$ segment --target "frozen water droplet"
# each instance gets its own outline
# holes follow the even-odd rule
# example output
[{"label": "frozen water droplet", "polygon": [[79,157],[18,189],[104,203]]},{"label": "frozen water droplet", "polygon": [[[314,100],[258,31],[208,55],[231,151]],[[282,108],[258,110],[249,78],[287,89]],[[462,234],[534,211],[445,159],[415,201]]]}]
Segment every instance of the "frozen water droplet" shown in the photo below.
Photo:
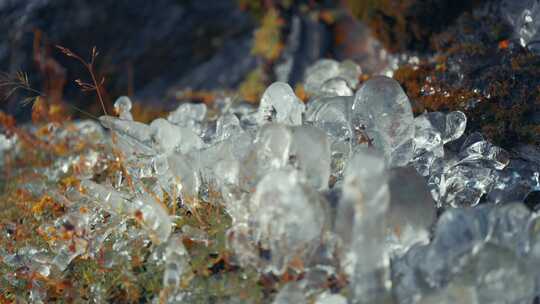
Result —
[{"label": "frozen water droplet", "polygon": [[318,61],[314,64],[306,69],[305,74],[304,86],[306,91],[312,93],[317,93],[323,83],[329,79],[334,77],[338,75],[339,71],[339,64],[337,61],[329,59],[323,59]]},{"label": "frozen water droplet", "polygon": [[261,125],[269,122],[280,123],[290,125],[298,125],[302,124],[302,115],[305,110],[305,106],[301,100],[297,97],[292,89],[288,84],[281,82],[275,82],[266,89],[261,99],[258,112],[258,121]]},{"label": "frozen water droplet", "polygon": [[346,60],[340,63],[338,68],[339,72],[337,76],[342,78],[346,80],[350,88],[355,89],[356,89],[357,86],[359,81],[359,77],[362,73],[360,66],[351,60]]},{"label": "frozen water droplet", "polygon": [[531,303],[535,295],[534,278],[531,267],[522,259],[517,256],[511,251],[505,248],[488,244],[479,251],[463,270],[461,274],[453,279],[456,281],[466,281],[467,285],[476,287],[478,303]]},{"label": "frozen water droplet", "polygon": [[[341,63],[330,59],[321,59],[305,70],[305,90],[309,93],[315,95],[320,95],[322,93],[322,88],[327,81],[333,78],[340,78],[344,80],[349,88],[355,89],[358,83],[358,79],[361,73],[360,67],[355,63],[351,61],[345,61]],[[344,94],[339,96],[345,96]]]},{"label": "frozen water droplet", "polygon": [[530,0],[516,1],[506,0],[501,2],[502,11],[511,25],[513,26],[515,38],[520,42],[521,46],[526,47],[538,53],[539,49],[538,44],[533,42],[538,41],[540,35],[539,31],[540,27],[540,18],[538,17],[540,12],[540,4],[535,0]]},{"label": "frozen water droplet", "polygon": [[379,216],[385,213],[389,203],[386,167],[383,160],[369,151],[362,149],[357,149],[347,164],[345,169],[341,200],[338,207],[336,223],[336,229],[345,244],[351,244],[353,237],[353,227],[356,221],[354,217],[358,216],[372,214]]},{"label": "frozen water droplet", "polygon": [[170,113],[167,118],[171,123],[176,124],[180,126],[188,128],[199,135],[200,135],[204,132],[203,127],[203,122],[206,117],[207,113],[207,109],[206,105],[202,103],[198,104],[192,103],[183,103],[174,111]]},{"label": "frozen water droplet", "polygon": [[414,123],[413,115],[410,103],[408,98],[398,82],[390,78],[382,76],[377,76],[364,83],[356,93],[354,102],[352,108],[352,121],[354,128],[366,133],[375,148],[383,153],[390,166],[404,166],[411,160],[413,149]]},{"label": "frozen water droplet", "polygon": [[335,77],[327,80],[321,85],[320,90],[320,95],[329,97],[336,96],[353,96],[353,92],[344,78],[339,77]]},{"label": "frozen water droplet", "polygon": [[176,150],[181,153],[186,154],[191,151],[201,149],[203,145],[203,143],[200,137],[188,128],[183,127],[173,124],[166,120],[161,118],[158,118],[151,123],[150,127],[152,131],[152,137],[158,150],[163,153],[170,153]]},{"label": "frozen water droplet", "polygon": [[224,114],[218,118],[216,125],[216,129],[215,140],[218,141],[222,141],[233,136],[240,134],[244,132],[241,126],[240,120],[238,118],[235,114]]},{"label": "frozen water droplet", "polygon": [[133,117],[131,113],[132,103],[129,97],[125,96],[121,96],[115,101],[114,106],[115,111],[119,116],[120,119],[129,120],[133,120]]}]

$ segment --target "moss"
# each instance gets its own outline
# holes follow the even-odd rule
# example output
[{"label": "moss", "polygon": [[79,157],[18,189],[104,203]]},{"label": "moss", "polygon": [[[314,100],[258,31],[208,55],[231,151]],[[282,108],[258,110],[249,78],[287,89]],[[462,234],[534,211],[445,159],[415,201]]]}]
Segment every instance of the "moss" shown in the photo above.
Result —
[{"label": "moss", "polygon": [[458,19],[457,24],[446,31],[433,37],[432,42],[440,54],[435,61],[424,61],[417,65],[404,65],[397,70],[394,76],[401,84],[412,101],[416,114],[426,111],[462,110],[468,115],[468,131],[480,131],[495,143],[509,149],[520,143],[539,144],[540,138],[537,134],[540,124],[540,120],[536,115],[540,109],[540,56],[534,54],[507,39],[510,31],[502,26],[497,16],[480,18],[467,14]]}]

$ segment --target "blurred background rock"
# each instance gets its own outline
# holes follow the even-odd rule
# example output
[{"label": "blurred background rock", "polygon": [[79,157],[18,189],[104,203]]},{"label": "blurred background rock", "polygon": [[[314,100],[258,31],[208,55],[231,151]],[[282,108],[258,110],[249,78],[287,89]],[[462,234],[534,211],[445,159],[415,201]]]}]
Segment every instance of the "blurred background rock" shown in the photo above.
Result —
[{"label": "blurred background rock", "polygon": [[[139,106],[150,111],[167,110],[182,101],[209,102],[222,92],[256,103],[267,84],[276,80],[287,81],[302,95],[301,81],[306,67],[321,58],[352,59],[360,65],[366,76],[397,70],[397,79],[401,82],[420,110],[461,109],[453,104],[429,104],[438,94],[428,100],[420,92],[426,77],[436,73],[451,89],[470,92],[483,89],[491,74],[481,76],[485,81],[478,84],[477,70],[466,67],[491,64],[497,67],[509,63],[508,54],[498,51],[500,42],[508,43],[519,40],[512,32],[513,22],[501,10],[509,1],[391,0],[219,0],[135,0],[123,1],[59,0],[1,0],[0,5],[0,70],[12,74],[21,71],[27,72],[31,86],[48,94],[49,102],[69,102],[97,114],[101,112],[93,94],[83,94],[75,83],[75,79],[88,80],[88,74],[80,63],[62,54],[54,45],[67,47],[84,58],[89,58],[92,47],[96,46],[100,53],[95,67],[98,74],[105,77],[104,90],[106,102],[110,104],[120,95],[131,95]],[[12,96],[1,104],[1,109],[21,120],[29,119],[31,110],[20,105],[23,92]],[[452,64],[452,70],[434,69],[443,66],[433,58],[433,54],[441,55]],[[525,0],[511,5],[514,16],[529,4]],[[407,63],[423,67],[420,74],[406,70]],[[473,119],[474,124],[480,129],[485,125]],[[488,18],[482,18],[482,11],[489,11]],[[505,48],[514,52],[518,46]],[[490,68],[480,73],[494,73]],[[490,125],[491,132],[499,126]],[[476,56],[485,51],[486,57]],[[525,90],[521,85],[516,90]]]},{"label": "blurred background rock", "polygon": [[[82,96],[72,80],[86,77],[84,68],[77,62],[61,54],[53,46],[59,44],[87,58],[92,47],[96,46],[100,52],[96,68],[106,79],[105,87],[108,101],[123,93],[135,96],[137,100],[162,104],[164,100],[174,100],[178,89],[200,91],[238,89],[245,99],[256,101],[264,85],[277,78],[295,83],[301,80],[305,67],[322,57],[352,58],[363,62],[362,67],[368,71],[382,68],[379,56],[372,56],[379,51],[377,43],[368,34],[368,30],[353,17],[364,15],[379,5],[376,1],[330,1],[196,0],[140,0],[118,1],[60,0],[2,0],[0,4],[0,70],[13,74],[18,71],[26,72],[35,88],[60,90],[54,96],[85,106],[93,104],[93,96]],[[20,117],[28,116],[28,111],[19,107],[18,96],[13,96],[9,103],[3,103],[1,108]]]}]

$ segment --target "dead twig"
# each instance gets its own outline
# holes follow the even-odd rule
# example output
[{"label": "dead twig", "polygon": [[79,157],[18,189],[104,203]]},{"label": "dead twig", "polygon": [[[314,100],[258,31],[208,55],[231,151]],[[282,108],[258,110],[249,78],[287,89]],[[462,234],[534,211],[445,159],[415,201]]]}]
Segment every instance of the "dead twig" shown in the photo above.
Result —
[{"label": "dead twig", "polygon": [[80,56],[69,49],[59,45],[55,46],[65,55],[69,57],[73,58],[81,63],[88,71],[90,75],[92,82],[85,82],[80,79],[75,80],[75,83],[80,87],[82,91],[86,92],[91,91],[95,91],[103,111],[105,115],[108,115],[103,98],[102,93],[102,87],[105,81],[105,77],[101,77],[99,81],[96,75],[94,67],[95,61],[99,53],[95,46],[92,48],[90,61],[87,61]]}]

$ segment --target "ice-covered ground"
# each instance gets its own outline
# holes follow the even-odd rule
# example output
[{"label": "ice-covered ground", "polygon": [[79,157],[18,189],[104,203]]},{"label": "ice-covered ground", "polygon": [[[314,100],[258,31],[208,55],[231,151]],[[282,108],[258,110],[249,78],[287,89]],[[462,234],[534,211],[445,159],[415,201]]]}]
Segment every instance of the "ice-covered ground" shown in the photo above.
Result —
[{"label": "ice-covered ground", "polygon": [[[39,231],[48,241],[42,248],[25,247],[15,252],[0,248],[1,262],[13,268],[23,267],[43,277],[63,276],[76,258],[98,260],[105,269],[132,259],[132,253],[144,246],[150,252],[145,263],[159,266],[162,271],[161,293],[154,295],[154,302],[189,303],[193,301],[193,291],[184,282],[193,276],[192,259],[184,244],[186,240],[210,245],[213,241],[204,230],[179,223],[178,207],[194,214],[198,208],[219,204],[233,221],[224,236],[230,254],[229,264],[242,268],[254,268],[260,276],[280,277],[291,272],[298,275],[281,287],[272,302],[277,303],[477,303],[531,303],[540,290],[540,240],[538,216],[522,203],[529,193],[540,189],[538,178],[540,161],[525,148],[510,152],[492,144],[477,133],[465,134],[467,118],[463,112],[430,112],[414,117],[408,97],[396,81],[384,76],[373,77],[359,85],[360,67],[351,62],[321,60],[306,71],[305,88],[311,97],[307,103],[299,99],[288,84],[277,82],[267,87],[258,108],[223,98],[210,110],[203,104],[182,104],[166,118],[157,118],[149,124],[133,121],[130,100],[124,96],[114,103],[118,116],[102,116],[98,121],[78,121],[67,130],[61,127],[52,130],[51,144],[71,137],[85,140],[87,148],[68,147],[68,153],[40,171],[48,180],[21,186],[35,195],[45,195],[62,204],[65,213],[40,225]],[[7,155],[22,148],[19,138],[1,137],[2,154]],[[30,302],[43,302],[47,298],[45,287],[34,281],[29,296]],[[51,187],[69,174],[81,182],[61,193]],[[90,297],[99,302],[106,292],[98,284],[92,287]],[[2,274],[9,284],[19,284],[17,276]],[[338,289],[327,282],[337,278],[343,279]],[[228,298],[228,303],[241,303],[242,296]],[[109,246],[114,254],[103,257],[104,246]],[[113,160],[121,165],[113,167],[107,162]]]}]

